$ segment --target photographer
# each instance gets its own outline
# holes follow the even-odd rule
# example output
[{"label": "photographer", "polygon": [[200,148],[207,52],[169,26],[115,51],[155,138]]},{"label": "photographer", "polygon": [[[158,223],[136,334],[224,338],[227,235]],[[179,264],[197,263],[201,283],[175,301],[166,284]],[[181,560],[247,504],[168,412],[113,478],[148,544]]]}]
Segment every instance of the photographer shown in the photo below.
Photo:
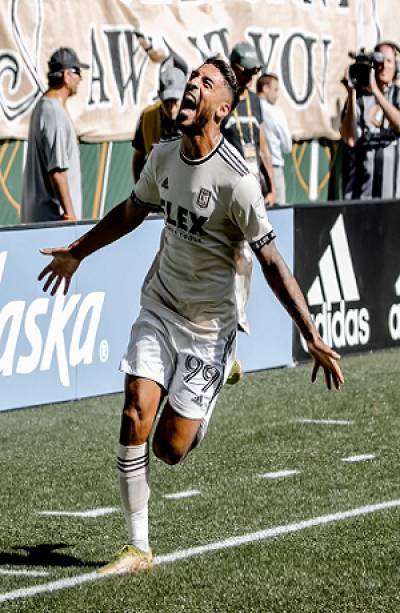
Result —
[{"label": "photographer", "polygon": [[400,89],[394,82],[397,76],[397,59],[400,49],[394,42],[381,42],[375,48],[372,54],[361,53],[355,57],[355,63],[350,66],[348,77],[343,82],[346,87],[348,95],[340,130],[343,140],[348,147],[349,163],[345,166],[348,172],[344,186],[344,198],[349,199],[392,198],[400,197],[400,165],[399,161],[400,133]]}]

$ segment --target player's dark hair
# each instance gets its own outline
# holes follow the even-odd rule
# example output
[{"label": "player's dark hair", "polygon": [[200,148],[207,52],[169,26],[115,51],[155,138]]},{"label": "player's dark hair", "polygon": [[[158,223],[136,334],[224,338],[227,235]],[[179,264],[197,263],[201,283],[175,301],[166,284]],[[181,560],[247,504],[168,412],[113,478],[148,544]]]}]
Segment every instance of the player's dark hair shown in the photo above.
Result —
[{"label": "player's dark hair", "polygon": [[232,98],[231,105],[231,110],[233,110],[237,105],[239,101],[239,88],[237,80],[234,72],[230,64],[225,61],[222,57],[218,56],[213,56],[208,58],[204,62],[204,64],[210,64],[217,68],[223,77],[226,84],[231,93]]},{"label": "player's dark hair", "polygon": [[257,93],[261,93],[265,85],[269,85],[270,84],[272,80],[274,80],[279,81],[278,76],[274,73],[263,73],[258,79],[256,83],[256,89]]}]

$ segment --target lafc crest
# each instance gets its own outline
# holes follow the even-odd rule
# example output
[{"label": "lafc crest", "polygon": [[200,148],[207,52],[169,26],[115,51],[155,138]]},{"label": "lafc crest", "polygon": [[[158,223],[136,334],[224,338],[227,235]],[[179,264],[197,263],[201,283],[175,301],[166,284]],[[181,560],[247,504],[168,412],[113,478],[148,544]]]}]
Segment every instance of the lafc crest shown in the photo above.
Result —
[{"label": "lafc crest", "polygon": [[208,190],[204,188],[201,188],[197,199],[197,205],[201,208],[207,208],[210,200],[211,195],[211,191]]}]

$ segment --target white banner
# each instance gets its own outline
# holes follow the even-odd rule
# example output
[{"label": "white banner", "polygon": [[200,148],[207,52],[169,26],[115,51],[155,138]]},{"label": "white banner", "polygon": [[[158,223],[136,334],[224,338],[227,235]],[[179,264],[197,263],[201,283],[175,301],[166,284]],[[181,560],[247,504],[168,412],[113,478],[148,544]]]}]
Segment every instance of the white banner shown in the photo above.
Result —
[{"label": "white banner", "polygon": [[67,102],[80,139],[90,142],[131,139],[141,109],[156,97],[160,64],[151,60],[140,45],[135,31],[140,30],[150,37],[161,59],[175,54],[184,59],[190,68],[197,66],[208,56],[218,53],[228,56],[233,45],[243,39],[252,43],[265,70],[277,73],[281,81],[281,95],[278,103],[287,114],[294,139],[306,139],[320,137],[338,138],[338,128],[345,91],[340,81],[349,62],[348,51],[364,45],[370,48],[381,38],[400,40],[399,0],[123,0],[88,0],[84,3],[79,0],[0,0],[0,138],[26,139],[30,113],[47,86],[47,63],[52,52],[61,45],[74,48],[81,60],[90,64],[77,96]]}]

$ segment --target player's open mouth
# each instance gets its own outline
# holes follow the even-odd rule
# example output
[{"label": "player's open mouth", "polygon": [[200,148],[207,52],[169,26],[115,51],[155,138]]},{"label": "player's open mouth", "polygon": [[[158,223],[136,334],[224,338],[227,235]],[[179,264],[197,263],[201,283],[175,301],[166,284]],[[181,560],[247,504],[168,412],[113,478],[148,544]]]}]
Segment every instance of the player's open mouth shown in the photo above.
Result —
[{"label": "player's open mouth", "polygon": [[187,110],[191,111],[196,109],[197,105],[197,101],[194,95],[189,92],[184,95],[181,105],[181,110]]}]

